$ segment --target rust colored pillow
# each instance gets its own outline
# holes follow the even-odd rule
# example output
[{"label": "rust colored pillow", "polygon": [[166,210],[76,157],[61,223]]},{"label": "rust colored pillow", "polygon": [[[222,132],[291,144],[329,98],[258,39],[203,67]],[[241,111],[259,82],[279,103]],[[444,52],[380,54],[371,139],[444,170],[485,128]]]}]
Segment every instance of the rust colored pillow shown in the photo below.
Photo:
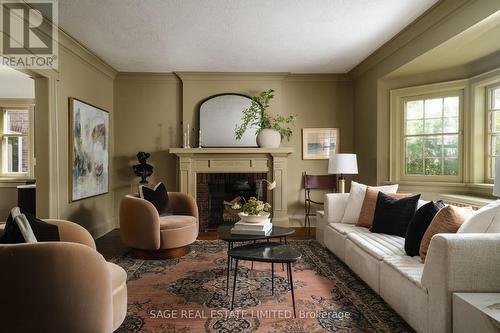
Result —
[{"label": "rust colored pillow", "polygon": [[[379,190],[369,187],[366,191],[359,218],[356,224],[358,226],[369,228],[371,228],[373,223],[374,216]],[[394,199],[399,199],[407,197],[413,195],[408,193],[390,193],[382,192],[386,195]]]},{"label": "rust colored pillow", "polygon": [[439,233],[456,233],[459,228],[473,213],[472,207],[460,207],[448,205],[440,210],[434,217],[431,223],[427,229],[422,239],[419,252],[423,263],[425,260],[430,243],[433,236]]}]

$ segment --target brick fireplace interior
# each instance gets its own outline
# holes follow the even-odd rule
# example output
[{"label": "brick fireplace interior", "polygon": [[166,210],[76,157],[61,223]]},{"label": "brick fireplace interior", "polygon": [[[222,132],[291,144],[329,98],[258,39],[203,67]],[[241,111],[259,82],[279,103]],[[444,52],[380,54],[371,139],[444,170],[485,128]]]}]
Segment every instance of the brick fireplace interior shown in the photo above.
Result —
[{"label": "brick fireplace interior", "polygon": [[199,212],[200,232],[204,232],[215,231],[219,225],[237,222],[239,218],[237,214],[238,212],[231,209],[230,204],[235,198],[242,197],[246,200],[253,196],[259,198],[264,201],[267,201],[267,188],[266,183],[261,180],[267,179],[267,173],[198,173],[197,178],[196,195]]}]

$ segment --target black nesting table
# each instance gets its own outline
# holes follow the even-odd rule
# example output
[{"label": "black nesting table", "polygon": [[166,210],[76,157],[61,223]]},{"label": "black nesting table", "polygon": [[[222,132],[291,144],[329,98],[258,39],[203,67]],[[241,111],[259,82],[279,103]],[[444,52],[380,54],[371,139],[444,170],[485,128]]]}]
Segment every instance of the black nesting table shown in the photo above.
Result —
[{"label": "black nesting table", "polygon": [[289,245],[275,242],[265,242],[241,246],[233,248],[228,251],[228,254],[231,259],[235,259],[235,267],[231,306],[231,311],[233,309],[238,268],[238,264],[239,260],[244,260],[271,263],[271,269],[272,293],[274,296],[274,264],[277,263],[286,264],[287,270],[288,282],[290,285],[294,315],[294,319],[296,316],[295,302],[294,293],[292,271],[291,264],[295,262],[301,258],[301,253]]},{"label": "black nesting table", "polygon": [[227,269],[226,294],[228,294],[229,286],[229,273],[232,267],[232,259],[229,255],[229,251],[233,248],[234,243],[237,242],[254,241],[254,243],[258,240],[266,240],[268,241],[273,238],[279,238],[280,243],[284,240],[285,245],[287,241],[287,236],[291,235],[296,231],[292,228],[290,228],[274,226],[273,225],[272,230],[269,234],[265,235],[252,235],[232,234],[231,231],[233,225],[223,225],[217,228],[218,238],[227,242],[228,244]]}]

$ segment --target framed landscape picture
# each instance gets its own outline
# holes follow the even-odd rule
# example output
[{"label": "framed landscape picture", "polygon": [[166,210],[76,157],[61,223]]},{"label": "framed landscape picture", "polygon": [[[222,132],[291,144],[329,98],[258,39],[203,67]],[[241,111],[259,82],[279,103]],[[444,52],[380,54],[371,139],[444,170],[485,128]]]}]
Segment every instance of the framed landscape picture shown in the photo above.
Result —
[{"label": "framed landscape picture", "polygon": [[329,159],[331,152],[339,153],[339,128],[302,128],[302,160],[310,160]]},{"label": "framed landscape picture", "polygon": [[109,112],[84,102],[75,98],[69,98],[69,182],[70,202],[108,193],[109,189]]}]

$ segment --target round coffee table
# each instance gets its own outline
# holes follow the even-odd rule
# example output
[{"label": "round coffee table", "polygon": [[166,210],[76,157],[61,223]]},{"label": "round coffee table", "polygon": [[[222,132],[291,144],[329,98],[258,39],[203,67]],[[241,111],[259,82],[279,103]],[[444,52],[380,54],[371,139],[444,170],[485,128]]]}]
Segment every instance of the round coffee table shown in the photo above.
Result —
[{"label": "round coffee table", "polygon": [[[226,291],[226,295],[228,294],[229,286],[229,273],[232,267],[232,260],[229,255],[229,251],[232,249],[235,242],[252,241],[256,242],[258,240],[267,240],[268,242],[272,238],[279,238],[281,244],[283,238],[285,245],[287,242],[287,237],[293,234],[296,231],[292,228],[273,226],[271,232],[266,235],[252,235],[232,234],[231,231],[233,225],[223,225],[217,228],[218,238],[227,242],[228,244],[227,269]],[[253,269],[253,263],[252,266]]]},{"label": "round coffee table", "polygon": [[294,315],[294,319],[296,316],[295,302],[294,293],[292,271],[291,264],[295,262],[301,258],[301,253],[294,248],[286,244],[271,242],[267,243],[259,243],[232,248],[228,253],[231,258],[235,259],[235,269],[233,287],[231,305],[231,310],[233,310],[238,267],[239,260],[245,260],[271,263],[271,279],[272,283],[271,290],[272,294],[274,295],[274,264],[279,263],[286,264],[287,270],[288,282],[290,285]]}]

